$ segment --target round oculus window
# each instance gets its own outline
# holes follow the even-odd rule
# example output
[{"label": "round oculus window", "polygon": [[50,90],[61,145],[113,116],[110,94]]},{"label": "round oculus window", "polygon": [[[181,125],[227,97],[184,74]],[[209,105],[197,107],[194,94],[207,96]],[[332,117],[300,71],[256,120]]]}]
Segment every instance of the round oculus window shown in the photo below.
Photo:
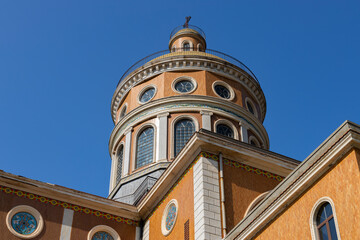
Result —
[{"label": "round oculus window", "polygon": [[176,200],[174,199],[167,204],[167,205],[164,211],[162,219],[162,223],[161,227],[163,235],[167,236],[171,232],[175,225],[178,214],[178,205]]},{"label": "round oculus window", "polygon": [[175,84],[175,90],[179,92],[184,93],[190,92],[194,89],[194,85],[191,81],[187,80],[183,80],[178,82]]},{"label": "round oculus window", "polygon": [[149,101],[154,97],[155,93],[155,89],[156,88],[153,87],[149,88],[142,93],[139,100],[140,100],[141,103],[145,103]]},{"label": "round oculus window", "polygon": [[98,231],[100,232],[96,232],[93,236],[91,240],[114,240],[114,238],[108,233],[104,231]]},{"label": "round oculus window", "polygon": [[19,212],[15,214],[14,214],[12,218],[11,219],[11,225],[14,230],[18,233],[22,235],[29,235],[33,233],[36,229],[38,224],[34,216],[31,214],[27,212]]},{"label": "round oculus window", "polygon": [[226,99],[230,99],[231,98],[231,94],[230,90],[226,87],[222,85],[218,84],[214,87],[216,93],[221,97]]}]

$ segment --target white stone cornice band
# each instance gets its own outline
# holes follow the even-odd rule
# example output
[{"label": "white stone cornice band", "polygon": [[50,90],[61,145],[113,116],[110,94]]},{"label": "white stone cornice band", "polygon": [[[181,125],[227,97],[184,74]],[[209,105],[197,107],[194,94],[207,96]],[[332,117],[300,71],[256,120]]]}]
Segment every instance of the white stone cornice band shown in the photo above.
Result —
[{"label": "white stone cornice band", "polygon": [[250,75],[240,68],[226,61],[216,58],[201,56],[190,56],[183,55],[179,56],[174,56],[157,60],[153,60],[132,72],[119,84],[113,96],[111,106],[111,112],[113,121],[115,121],[118,108],[123,98],[130,90],[134,86],[152,77],[168,71],[180,71],[199,70],[203,70],[215,73],[236,81],[243,85],[259,104],[261,111],[261,121],[264,120],[266,113],[266,104],[265,97],[261,88],[250,76]]}]

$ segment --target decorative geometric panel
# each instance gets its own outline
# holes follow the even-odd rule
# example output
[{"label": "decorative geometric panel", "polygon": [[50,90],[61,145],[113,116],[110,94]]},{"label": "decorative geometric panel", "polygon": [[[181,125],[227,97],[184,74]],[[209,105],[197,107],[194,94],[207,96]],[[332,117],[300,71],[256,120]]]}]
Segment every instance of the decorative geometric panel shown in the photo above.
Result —
[{"label": "decorative geometric panel", "polygon": [[153,158],[154,138],[154,128],[150,127],[149,127],[145,129],[138,135],[137,143],[137,147],[136,154],[137,152],[136,159],[136,168],[138,168],[153,162]]},{"label": "decorative geometric panel", "polygon": [[152,99],[155,93],[155,88],[152,87],[148,89],[141,95],[140,100],[141,103],[145,103]]},{"label": "decorative geometric panel", "polygon": [[175,222],[177,211],[176,205],[173,203],[172,203],[169,208],[166,218],[166,230],[169,231],[171,230]]},{"label": "decorative geometric panel", "polygon": [[192,82],[188,80],[183,80],[181,81],[180,81],[175,84],[175,88],[178,92],[185,93],[192,91],[194,88],[194,86]]},{"label": "decorative geometric panel", "polygon": [[98,232],[97,232],[93,235],[92,240],[114,240],[114,239],[109,233],[102,231]]},{"label": "decorative geometric panel", "polygon": [[218,124],[216,127],[216,132],[222,135],[233,138],[234,137],[234,133],[232,129],[228,126],[224,124]]},{"label": "decorative geometric panel", "polygon": [[189,139],[195,131],[195,127],[194,122],[188,119],[182,119],[175,124],[175,137],[174,142],[175,156],[179,153]]},{"label": "decorative geometric panel", "polygon": [[116,179],[116,183],[117,185],[120,180],[122,175],[122,171],[123,155],[123,146],[120,146],[120,148],[118,152],[117,159],[117,170]]},{"label": "decorative geometric panel", "polygon": [[31,234],[36,230],[37,226],[37,222],[34,216],[29,213],[25,212],[18,212],[12,217],[11,222],[12,228],[17,232],[24,235],[27,235]]},{"label": "decorative geometric panel", "polygon": [[226,99],[230,99],[231,95],[230,92],[225,86],[221,85],[220,86],[219,84],[214,87],[216,93],[221,97]]}]

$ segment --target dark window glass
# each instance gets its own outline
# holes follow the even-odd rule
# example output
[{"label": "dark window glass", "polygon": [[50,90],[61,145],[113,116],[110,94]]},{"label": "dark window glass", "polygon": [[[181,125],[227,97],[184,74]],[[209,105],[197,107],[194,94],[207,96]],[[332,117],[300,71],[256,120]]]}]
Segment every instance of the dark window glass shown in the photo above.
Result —
[{"label": "dark window glass", "polygon": [[247,107],[249,111],[253,114],[255,114],[254,110],[252,106],[253,105],[248,102],[247,103]]},{"label": "dark window glass", "polygon": [[120,148],[118,152],[117,159],[117,171],[116,180],[116,184],[118,184],[121,178],[122,174],[122,170],[123,156],[123,146],[120,146]]},{"label": "dark window glass", "polygon": [[177,82],[175,85],[175,89],[179,92],[185,93],[188,92],[192,91],[194,88],[194,86],[192,82],[188,80],[184,80]]},{"label": "dark window glass", "polygon": [[155,88],[150,88],[148,89],[141,95],[140,100],[141,103],[145,103],[152,99],[155,93]]},{"label": "dark window glass", "polygon": [[127,108],[128,107],[124,106],[120,114],[120,118],[124,117],[126,113]]},{"label": "dark window glass", "polygon": [[183,45],[184,51],[190,51],[190,44],[189,43],[186,43]]},{"label": "dark window glass", "polygon": [[138,135],[137,144],[137,149],[136,168],[138,168],[153,162],[153,158],[154,138],[154,129],[151,127],[149,127],[145,129]]},{"label": "dark window glass", "polygon": [[338,240],[335,225],[332,208],[331,207],[330,203],[324,203],[319,209],[319,210],[316,217],[316,222],[319,236],[321,240]]},{"label": "dark window glass", "polygon": [[230,99],[231,95],[230,92],[225,86],[221,85],[217,85],[213,88],[215,88],[215,92],[221,97],[226,99]]},{"label": "dark window glass", "polygon": [[252,141],[251,139],[250,144],[254,146],[258,146],[256,142],[253,140]]},{"label": "dark window glass", "polygon": [[109,233],[102,231],[95,233],[93,237],[92,236],[92,240],[114,240],[114,239]]},{"label": "dark window glass", "polygon": [[175,125],[175,137],[174,142],[175,156],[177,155],[184,146],[189,139],[195,131],[195,127],[194,122],[188,119],[182,119],[184,120],[179,120]]},{"label": "dark window glass", "polygon": [[234,133],[232,129],[228,126],[224,124],[218,124],[216,127],[216,132],[222,135],[233,138],[234,137]]}]

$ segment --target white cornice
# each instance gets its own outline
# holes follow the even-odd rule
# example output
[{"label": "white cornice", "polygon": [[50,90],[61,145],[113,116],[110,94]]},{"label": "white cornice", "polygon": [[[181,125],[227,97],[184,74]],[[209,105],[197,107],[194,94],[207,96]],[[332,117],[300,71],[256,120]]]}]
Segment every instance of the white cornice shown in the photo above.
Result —
[{"label": "white cornice", "polygon": [[[109,151],[111,153],[116,142],[124,133],[125,129],[147,119],[155,117],[159,114],[166,112],[190,111],[194,112],[209,111],[210,109],[214,113],[228,117],[237,121],[246,121],[248,126],[262,139],[266,148],[269,148],[269,140],[267,132],[260,121],[252,114],[245,109],[234,103],[229,102],[225,100],[210,96],[192,95],[187,95],[185,96],[182,95],[178,96],[174,96],[155,100],[141,106],[133,110],[123,117],[114,128],[111,134],[109,142]],[[201,107],[185,107],[186,104],[196,105],[197,104],[201,104],[205,106]],[[167,108],[167,106],[175,105],[178,104],[181,106],[174,108]],[[224,108],[224,111],[220,110]]]},{"label": "white cornice", "polygon": [[52,184],[42,182],[0,171],[0,185],[35,194],[65,202],[101,211],[123,217],[131,219],[136,221],[140,220],[136,207],[130,205],[87,193]]},{"label": "white cornice", "polygon": [[116,118],[116,113],[124,96],[129,92],[131,88],[144,81],[165,72],[172,71],[204,70],[218,74],[238,82],[243,85],[256,100],[260,107],[261,111],[261,120],[263,123],[266,113],[266,99],[260,86],[250,75],[240,68],[226,61],[219,58],[213,58],[208,56],[180,55],[158,59],[153,60],[145,64],[134,71],[124,78],[119,84],[114,93],[111,104],[111,112],[114,123]]},{"label": "white cornice", "polygon": [[280,214],[296,199],[310,187],[340,160],[344,156],[353,148],[360,148],[360,126],[348,121],[346,121],[312,153],[285,179],[257,206],[238,224],[232,229],[224,239],[249,239],[253,237],[259,232],[270,222]]}]

